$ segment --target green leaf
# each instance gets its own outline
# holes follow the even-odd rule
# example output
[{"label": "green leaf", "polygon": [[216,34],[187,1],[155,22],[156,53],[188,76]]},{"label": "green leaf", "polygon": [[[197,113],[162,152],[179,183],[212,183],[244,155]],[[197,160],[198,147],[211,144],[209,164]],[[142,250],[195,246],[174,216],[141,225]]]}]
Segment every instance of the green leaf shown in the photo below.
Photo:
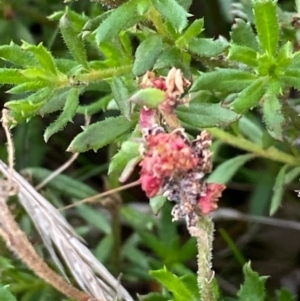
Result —
[{"label": "green leaf", "polygon": [[165,19],[170,22],[170,23],[176,31],[180,33],[187,26],[188,22],[187,18],[190,16],[184,8],[180,5],[178,3],[176,0],[151,0],[152,3],[155,8],[160,14]]},{"label": "green leaf", "polygon": [[263,129],[260,123],[260,121],[258,122],[254,122],[256,121],[252,119],[254,118],[248,118],[248,117],[244,115],[243,117],[239,119],[238,126],[240,132],[243,136],[257,144],[262,145],[263,133]]},{"label": "green leaf", "polygon": [[132,72],[133,71],[134,75],[138,76],[142,75],[153,67],[159,55],[162,51],[162,45],[163,47],[162,39],[160,36],[156,35],[152,35],[144,40],[138,47],[135,54],[135,59]]},{"label": "green leaf", "polygon": [[6,91],[6,93],[15,94],[21,94],[30,92],[35,91],[48,86],[50,84],[46,81],[41,81],[29,81],[22,84],[20,84]]},{"label": "green leaf", "polygon": [[258,64],[256,51],[251,48],[244,46],[237,45],[235,44],[231,44],[228,55],[228,59],[235,61],[240,62],[247,65],[252,67],[256,67]]},{"label": "green leaf", "polygon": [[16,299],[8,289],[8,287],[6,286],[2,287],[0,287],[0,297],[1,301],[17,301]]},{"label": "green leaf", "polygon": [[273,215],[277,210],[281,204],[282,198],[284,191],[285,177],[288,165],[284,165],[280,170],[276,178],[275,183],[273,189],[273,193],[271,201],[270,210],[270,215]]},{"label": "green leaf", "polygon": [[58,71],[53,57],[51,54],[41,43],[37,46],[28,44],[29,43],[23,42],[23,44],[21,48],[28,51],[32,53],[38,61],[41,67],[55,75],[57,75]]},{"label": "green leaf", "polygon": [[73,118],[76,113],[77,108],[79,104],[79,100],[80,90],[75,88],[72,88],[68,93],[66,100],[65,105],[62,112],[56,121],[55,121],[45,130],[44,137],[45,142],[47,142],[51,136],[64,128],[68,122],[72,122]]},{"label": "green leaf", "polygon": [[5,106],[10,109],[17,112],[17,113],[22,115],[23,116],[22,120],[23,120],[34,115],[52,95],[53,94],[53,90],[49,88],[44,88],[32,94],[26,98],[24,99],[14,100],[7,102]]},{"label": "green leaf", "polygon": [[[83,199],[94,195],[98,192],[93,189],[89,185],[85,184],[80,180],[75,179],[74,177],[68,176],[61,174],[59,174],[47,184],[47,187],[62,194],[62,195],[77,199]],[[23,171],[29,174],[29,175],[39,182],[43,181],[46,178],[54,171],[43,168],[35,167],[33,168],[27,168]]]},{"label": "green leaf", "polygon": [[[121,148],[113,157],[109,165],[109,169],[108,174],[114,173],[120,176],[123,171],[127,168],[128,172],[132,172],[136,164],[141,160],[140,155],[139,147],[139,143],[138,143],[133,140],[138,137],[137,133],[138,132],[134,131],[129,139],[123,142],[121,146]],[[130,165],[131,162],[134,165]]]},{"label": "green leaf", "polygon": [[170,300],[169,297],[165,296],[160,293],[156,292],[155,293],[151,292],[153,293],[149,293],[146,295],[140,295],[139,297],[141,301],[168,301]]},{"label": "green leaf", "polygon": [[286,173],[285,177],[285,181],[284,184],[287,185],[289,184],[299,176],[300,172],[300,167],[294,167],[294,168],[290,170],[290,171]]},{"label": "green leaf", "polygon": [[9,45],[4,45],[0,46],[0,58],[4,60],[8,61],[15,65],[20,66],[26,67],[27,66],[37,66],[38,64],[35,57],[29,52],[22,50],[20,46],[19,46],[12,43]]},{"label": "green leaf", "polygon": [[280,79],[282,83],[286,87],[293,87],[297,89],[298,90],[300,90],[300,69],[298,68],[287,68],[284,73],[280,78]]},{"label": "green leaf", "polygon": [[264,120],[271,136],[276,139],[281,140],[283,139],[283,131],[282,126],[284,122],[284,117],[282,113],[281,105],[280,101],[277,96],[281,88],[280,84],[281,83],[276,81],[276,82],[271,83],[265,95],[263,105],[263,114]]},{"label": "green leaf", "polygon": [[182,281],[181,281],[179,277],[173,274],[165,268],[158,270],[154,271],[150,271],[150,274],[172,293],[174,297],[174,301],[182,301],[191,300],[189,301],[195,300],[194,296],[192,294]]},{"label": "green leaf", "polygon": [[144,89],[141,89],[134,94],[134,95],[130,97],[129,101],[137,104],[141,106],[146,106],[149,108],[158,108],[159,104],[161,104],[166,98],[166,93],[163,91],[159,89],[153,88],[148,88]]},{"label": "green leaf", "polygon": [[203,30],[204,22],[203,17],[202,19],[198,19],[193,22],[185,31],[175,42],[175,45],[180,48],[187,48],[190,41],[192,39],[198,36]]},{"label": "green leaf", "polygon": [[28,82],[28,80],[20,71],[20,69],[2,68],[0,68],[0,84],[5,85],[5,84],[14,85],[22,84]]},{"label": "green leaf", "polygon": [[182,121],[186,124],[197,128],[201,128],[227,125],[232,122],[238,119],[238,115],[235,113],[227,109],[222,107],[218,104],[201,103],[191,102],[188,108],[183,105],[178,107],[176,111],[179,118]]},{"label": "green leaf", "polygon": [[209,57],[220,55],[229,45],[228,43],[224,41],[216,40],[205,38],[195,38],[190,41],[190,42],[188,46],[188,49],[192,52],[200,56]]},{"label": "green leaf", "polygon": [[44,69],[40,68],[26,68],[28,69],[20,70],[20,72],[23,76],[30,80],[46,80],[50,82],[55,81],[56,78],[53,75],[53,74]]},{"label": "green leaf", "polygon": [[99,26],[96,30],[96,40],[99,45],[103,41],[111,41],[120,31],[125,29],[131,27],[143,19],[137,12],[137,6],[140,0],[129,0],[114,10]]},{"label": "green leaf", "polygon": [[129,100],[129,93],[127,88],[124,82],[121,77],[113,77],[111,87],[114,98],[119,108],[122,115],[128,119],[130,119],[130,114],[131,112]]},{"label": "green leaf", "polygon": [[278,54],[276,58],[276,62],[278,66],[278,68],[285,72],[285,68],[289,66],[291,64],[293,56],[293,47],[290,41],[289,41],[286,43],[279,49]]},{"label": "green leaf", "polygon": [[79,36],[77,31],[74,29],[73,25],[70,21],[68,15],[68,13],[65,13],[60,20],[59,25],[62,36],[71,54],[78,63],[82,65],[85,69],[89,69],[88,63],[86,57],[85,47],[83,41]]},{"label": "green leaf", "polygon": [[241,92],[235,100],[231,103],[231,107],[235,112],[239,113],[243,113],[250,109],[251,109],[258,105],[259,102],[265,93],[266,91],[266,87],[267,78],[259,78]]},{"label": "green leaf", "polygon": [[200,90],[212,90],[222,92],[235,92],[240,91],[244,89],[253,83],[256,78],[255,75],[248,72],[236,69],[218,69],[211,72],[203,73],[195,80],[190,90],[192,92]]},{"label": "green leaf", "polygon": [[159,213],[166,202],[167,201],[166,197],[162,196],[163,195],[159,195],[155,197],[154,197],[149,200],[149,203],[153,213],[156,215]]},{"label": "green leaf", "polygon": [[269,53],[269,54],[274,56],[276,52],[278,44],[279,36],[279,25],[277,17],[277,1],[271,0],[254,0],[254,7],[255,23],[259,38],[262,49]]},{"label": "green leaf", "polygon": [[246,155],[241,155],[228,160],[227,160],[218,166],[209,176],[207,180],[207,182],[212,183],[217,183],[224,184],[228,183],[239,169],[247,162],[255,157],[253,154],[244,154]]},{"label": "green leaf", "polygon": [[235,44],[251,48],[252,49],[257,52],[261,49],[260,48],[256,37],[254,33],[250,23],[246,23],[244,20],[240,19],[236,19],[231,32],[231,39]]},{"label": "green leaf", "polygon": [[129,122],[124,116],[119,116],[117,117],[111,117],[99,122],[95,123],[84,128],[84,131],[75,137],[68,148],[68,151],[75,152],[83,152],[87,151],[91,149],[96,150],[108,144],[113,142],[120,137],[129,131],[133,128],[136,122],[136,116]]},{"label": "green leaf", "polygon": [[292,295],[292,293],[286,288],[281,288],[280,290],[276,292],[277,300],[278,301],[296,301],[296,296]]},{"label": "green leaf", "polygon": [[241,301],[264,301],[265,299],[265,282],[267,278],[266,276],[259,276],[258,273],[254,272],[251,268],[250,263],[248,263],[244,265],[243,271],[245,279],[244,283],[241,287],[237,294],[239,298],[238,300]]},{"label": "green leaf", "polygon": [[82,204],[78,209],[78,214],[91,224],[93,226],[106,234],[110,234],[111,232],[111,227],[110,223],[105,215],[101,211],[99,212],[95,210],[89,206]]}]

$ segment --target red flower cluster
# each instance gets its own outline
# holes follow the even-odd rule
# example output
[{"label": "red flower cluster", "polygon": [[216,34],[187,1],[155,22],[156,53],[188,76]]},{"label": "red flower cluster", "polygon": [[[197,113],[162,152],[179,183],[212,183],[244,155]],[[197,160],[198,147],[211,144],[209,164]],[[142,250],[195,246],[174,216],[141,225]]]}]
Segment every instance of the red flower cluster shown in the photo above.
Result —
[{"label": "red flower cluster", "polygon": [[177,130],[170,133],[165,133],[161,127],[153,127],[145,137],[145,149],[143,153],[143,159],[140,164],[141,168],[141,172],[140,179],[142,188],[146,193],[149,198],[153,197],[159,194],[165,195],[169,200],[177,203],[174,207],[172,213],[175,219],[182,218],[186,218],[190,226],[197,220],[197,216],[202,214],[206,215],[217,208],[217,201],[225,187],[224,185],[212,183],[207,184],[204,180],[204,175],[212,170],[211,153],[209,149],[211,142],[211,137],[204,130],[194,141],[190,142],[185,136],[183,129]]},{"label": "red flower cluster", "polygon": [[153,197],[158,193],[166,178],[174,177],[179,174],[185,173],[197,166],[199,159],[195,157],[191,148],[182,137],[175,132],[170,134],[168,133],[161,132],[157,134],[149,134],[147,137],[147,147],[148,149],[144,158],[140,164],[142,168],[140,178],[143,190],[145,191],[148,197]]}]

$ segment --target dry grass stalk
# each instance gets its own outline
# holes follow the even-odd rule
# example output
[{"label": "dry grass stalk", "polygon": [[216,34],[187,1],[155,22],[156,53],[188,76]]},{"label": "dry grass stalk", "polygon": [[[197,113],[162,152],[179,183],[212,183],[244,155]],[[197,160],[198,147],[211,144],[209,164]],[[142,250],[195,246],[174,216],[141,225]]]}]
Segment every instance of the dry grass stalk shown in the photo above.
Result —
[{"label": "dry grass stalk", "polygon": [[[127,301],[133,300],[129,294],[101,263],[97,260],[86,246],[82,243],[83,239],[77,235],[75,231],[55,207],[51,204],[40,194],[19,174],[13,169],[14,153],[14,148],[8,125],[9,122],[8,117],[7,110],[3,110],[2,123],[8,142],[8,152],[9,168],[5,163],[0,160],[0,170],[6,179],[0,179],[0,234],[4,239],[8,247],[19,256],[21,260],[39,276],[67,296],[80,301],[111,301],[117,299],[123,299]],[[39,257],[23,232],[15,221],[6,203],[9,196],[17,194],[20,202],[31,218],[43,240],[44,243],[55,263],[65,278],[68,280],[62,264],[58,258],[54,249],[53,245],[55,245],[78,284],[84,291],[78,290],[48,267],[46,263]]]},{"label": "dry grass stalk", "polygon": [[[82,239],[53,205],[51,204],[39,193],[17,172],[13,171],[12,177],[14,182],[18,184],[18,196],[21,204],[30,216],[43,240],[43,241],[53,260],[65,278],[67,278],[62,265],[56,254],[53,245],[57,248],[79,286],[90,295],[97,299],[110,301],[116,298],[131,301],[133,300],[131,296],[98,260],[94,256],[87,247],[83,244]],[[5,163],[0,160],[0,170],[4,176],[9,176],[9,170]]]}]

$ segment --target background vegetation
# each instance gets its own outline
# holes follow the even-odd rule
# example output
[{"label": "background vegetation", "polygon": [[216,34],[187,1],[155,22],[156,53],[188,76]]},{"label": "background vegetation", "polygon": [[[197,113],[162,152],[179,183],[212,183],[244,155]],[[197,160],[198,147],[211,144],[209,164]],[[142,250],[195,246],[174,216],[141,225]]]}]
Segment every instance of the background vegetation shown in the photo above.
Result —
[{"label": "background vegetation", "polygon": [[[168,1],[153,1],[157,10],[148,10],[149,1],[130,1],[111,13],[109,8],[115,6],[115,2],[105,4],[83,0],[67,3],[60,1],[36,0],[2,1],[0,8],[0,58],[1,105],[6,104],[17,124],[12,131],[15,147],[15,169],[25,175],[35,186],[71,157],[67,149],[81,154],[69,168],[42,188],[41,192],[51,203],[60,208],[103,191],[119,187],[118,177],[128,161],[137,155],[137,142],[127,150],[124,142],[129,140],[138,118],[138,106],[132,114],[127,101],[138,89],[136,78],[153,69],[160,75],[165,75],[174,66],[181,69],[186,77],[192,80],[192,101],[189,108],[179,107],[177,114],[192,136],[198,133],[196,129],[208,127],[211,134],[215,137],[213,145],[215,171],[208,177],[211,181],[228,185],[219,204],[220,208],[214,215],[216,226],[213,255],[213,266],[219,286],[219,295],[222,300],[234,300],[244,277],[256,285],[256,300],[299,300],[300,206],[296,191],[300,172],[299,143],[299,93],[300,85],[299,24],[300,20],[295,1],[279,1],[278,7],[271,1],[258,1],[253,14],[251,1],[214,0],[210,1],[176,1],[183,6],[163,8]],[[191,298],[190,294],[177,295],[174,286],[180,287],[173,275],[184,276],[182,281],[197,300],[196,277],[196,241],[188,235],[185,223],[171,223],[171,203],[165,203],[159,215],[155,216],[151,211],[148,200],[138,185],[118,193],[114,193],[93,204],[85,204],[62,211],[77,232],[83,236],[95,256],[117,277],[122,273],[122,283],[133,296],[150,294],[145,299],[166,300],[173,294],[174,300]],[[7,248],[1,240],[0,255],[1,284],[7,285],[18,301],[63,300],[63,296],[33,274]],[[29,217],[15,200],[11,200],[10,207],[17,221],[34,246],[50,265],[54,267]],[[4,161],[8,161],[4,133],[1,132],[0,158]],[[82,131],[87,115],[91,123],[103,122]],[[137,181],[139,171],[137,167],[126,183]],[[263,275],[269,275],[268,280],[260,278],[245,263],[250,260],[252,269]],[[265,281],[267,290],[265,298],[262,287]],[[161,295],[160,283],[167,287]],[[189,9],[190,17],[182,7]],[[9,292],[3,288],[3,295]]]}]

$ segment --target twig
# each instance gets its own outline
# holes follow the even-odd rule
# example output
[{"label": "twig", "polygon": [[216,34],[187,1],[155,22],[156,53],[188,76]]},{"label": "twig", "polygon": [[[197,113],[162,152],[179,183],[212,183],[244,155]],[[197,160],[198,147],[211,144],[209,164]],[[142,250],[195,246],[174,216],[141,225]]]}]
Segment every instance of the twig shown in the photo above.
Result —
[{"label": "twig", "polygon": [[137,181],[121,186],[99,194],[93,196],[79,201],[75,203],[68,205],[64,207],[59,208],[59,210],[64,210],[80,205],[84,203],[88,203],[93,202],[99,199],[115,193],[121,191],[125,190],[132,187],[136,186],[140,184],[140,182],[138,179]]},{"label": "twig", "polygon": [[[74,153],[68,161],[67,161],[61,166],[52,173],[41,182],[35,188],[37,191],[44,187],[44,186],[65,170],[78,158],[79,154],[80,153]],[[85,126],[88,126],[90,122],[90,117],[86,116],[85,119]]]},{"label": "twig", "polygon": [[65,170],[76,160],[79,155],[79,153],[74,153],[68,161],[67,161],[57,169],[53,172],[46,178],[40,183],[34,188],[38,191],[42,188],[54,178]]}]

